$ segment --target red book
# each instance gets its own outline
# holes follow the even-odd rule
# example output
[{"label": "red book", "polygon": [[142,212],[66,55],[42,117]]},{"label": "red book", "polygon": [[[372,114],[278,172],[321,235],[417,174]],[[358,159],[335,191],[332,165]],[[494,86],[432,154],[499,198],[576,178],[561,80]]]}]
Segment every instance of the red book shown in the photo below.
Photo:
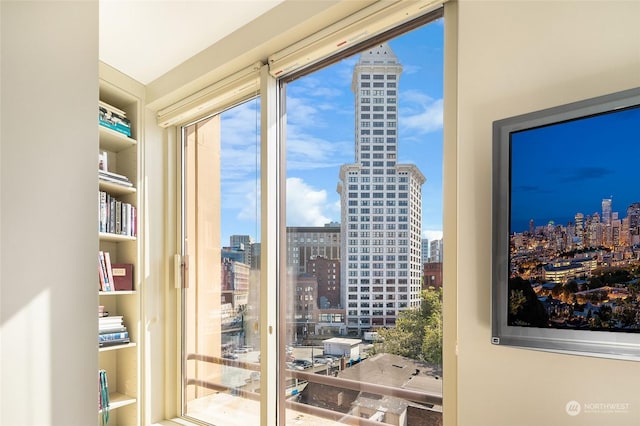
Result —
[{"label": "red book", "polygon": [[133,291],[133,264],[118,263],[118,264],[115,263],[111,265],[112,272],[114,289],[117,291]]}]

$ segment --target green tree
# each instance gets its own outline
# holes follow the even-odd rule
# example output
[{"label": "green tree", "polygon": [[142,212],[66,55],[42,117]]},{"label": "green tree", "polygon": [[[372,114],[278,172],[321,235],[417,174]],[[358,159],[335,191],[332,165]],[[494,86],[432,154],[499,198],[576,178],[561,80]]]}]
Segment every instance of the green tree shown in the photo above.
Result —
[{"label": "green tree", "polygon": [[386,352],[436,364],[441,366],[442,360],[442,289],[437,289],[432,286],[422,291],[420,308],[403,312],[399,315],[394,328],[379,330],[379,334],[384,340],[376,347],[376,352]]}]

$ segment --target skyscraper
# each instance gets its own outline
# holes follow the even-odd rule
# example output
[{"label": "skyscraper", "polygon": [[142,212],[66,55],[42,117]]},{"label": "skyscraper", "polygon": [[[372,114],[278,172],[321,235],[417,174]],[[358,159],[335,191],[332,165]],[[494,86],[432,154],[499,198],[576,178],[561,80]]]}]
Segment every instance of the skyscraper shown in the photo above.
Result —
[{"label": "skyscraper", "polygon": [[355,163],[341,165],[338,191],[341,195],[341,232],[342,300],[346,310],[347,331],[359,333],[379,327],[394,326],[400,311],[419,306],[422,270],[421,263],[421,219],[422,211],[421,188],[426,178],[414,164],[397,164],[398,148],[398,81],[403,68],[388,44],[382,43],[362,53],[354,69],[352,86],[355,96]]},{"label": "skyscraper", "polygon": [[606,198],[602,200],[602,216],[601,220],[603,225],[603,231],[602,244],[608,247],[612,246],[612,227],[611,229],[612,221],[612,198]]}]

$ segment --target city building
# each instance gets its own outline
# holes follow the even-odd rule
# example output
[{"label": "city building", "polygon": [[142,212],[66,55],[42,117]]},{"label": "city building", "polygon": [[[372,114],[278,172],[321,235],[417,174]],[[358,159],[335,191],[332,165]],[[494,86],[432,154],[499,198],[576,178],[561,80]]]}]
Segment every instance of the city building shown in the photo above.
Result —
[{"label": "city building", "polygon": [[295,282],[295,285],[289,286],[288,291],[290,292],[289,299],[292,303],[287,303],[287,335],[292,336],[295,342],[300,343],[309,337],[316,334],[315,329],[318,316],[317,297],[317,281],[315,276],[307,273],[299,274],[291,273],[288,278],[290,282]]},{"label": "city building", "polygon": [[382,43],[362,53],[353,71],[352,88],[355,95],[355,163],[341,165],[338,189],[341,196],[341,209],[342,299],[346,309],[346,324],[348,333],[356,335],[371,329],[394,326],[400,312],[419,305],[422,274],[421,257],[421,221],[422,209],[421,188],[426,178],[414,164],[398,164],[398,87],[402,66],[388,44]]},{"label": "city building", "polygon": [[427,262],[434,263],[443,263],[443,239],[435,240],[430,242],[430,254]]},{"label": "city building", "polygon": [[443,283],[443,277],[442,262],[429,262],[424,264],[423,281],[423,288],[433,287],[436,288],[441,288]]},{"label": "city building", "polygon": [[323,309],[336,309],[342,306],[340,299],[340,289],[341,285],[340,274],[340,259],[329,259],[319,256],[309,260],[307,263],[307,272],[315,276],[317,281],[317,286],[318,308]]},{"label": "city building", "polygon": [[322,257],[328,259],[340,259],[340,224],[333,222],[321,227],[313,227],[309,226],[301,227],[287,227],[287,266],[290,272],[297,273],[306,273],[308,268],[306,262],[317,257]]},{"label": "city building", "polygon": [[422,249],[421,257],[421,263],[424,264],[428,262],[429,256],[429,239],[425,238],[423,238],[421,244],[421,251]]},{"label": "city building", "polygon": [[248,235],[230,235],[230,247],[232,250],[236,250],[243,253],[242,262],[248,265],[252,265],[252,258],[253,252],[252,248],[254,243],[254,241],[252,237]]}]

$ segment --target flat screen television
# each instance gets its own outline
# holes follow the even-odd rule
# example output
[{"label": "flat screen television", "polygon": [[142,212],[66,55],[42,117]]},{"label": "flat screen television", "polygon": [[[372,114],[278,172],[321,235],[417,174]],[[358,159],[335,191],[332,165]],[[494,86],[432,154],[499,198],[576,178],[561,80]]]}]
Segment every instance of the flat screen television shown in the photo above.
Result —
[{"label": "flat screen television", "polygon": [[499,120],[493,123],[493,201],[492,281],[492,343],[541,350],[640,361],[640,88],[636,88]]}]

